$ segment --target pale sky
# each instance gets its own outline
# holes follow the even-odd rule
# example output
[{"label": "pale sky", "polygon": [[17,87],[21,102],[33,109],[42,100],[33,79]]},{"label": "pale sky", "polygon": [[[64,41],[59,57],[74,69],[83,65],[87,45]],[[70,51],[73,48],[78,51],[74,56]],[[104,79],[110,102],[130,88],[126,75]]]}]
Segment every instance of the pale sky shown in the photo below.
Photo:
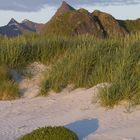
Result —
[{"label": "pale sky", "polygon": [[[12,17],[13,18],[20,22],[25,19],[27,19],[31,20],[35,22],[42,23],[46,23],[53,15],[56,11],[59,6],[61,5],[62,1],[63,0],[0,0],[0,20],[0,26],[6,25],[9,21]],[[140,0],[65,0],[69,3],[75,8],[84,8],[90,11],[91,12],[97,9],[112,14],[115,18],[120,19],[133,19],[140,18]]]}]

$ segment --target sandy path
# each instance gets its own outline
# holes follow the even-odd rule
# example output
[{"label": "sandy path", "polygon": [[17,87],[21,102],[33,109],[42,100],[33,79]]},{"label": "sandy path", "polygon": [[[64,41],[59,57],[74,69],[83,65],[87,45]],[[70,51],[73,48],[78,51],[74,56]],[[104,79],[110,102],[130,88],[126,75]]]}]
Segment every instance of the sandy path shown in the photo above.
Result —
[{"label": "sandy path", "polygon": [[127,138],[133,138],[132,140],[136,140],[140,140],[140,111],[136,111],[132,113],[125,113],[126,109],[122,107],[117,108],[109,110],[102,108],[96,104],[92,104],[91,101],[94,93],[97,92],[97,88],[92,88],[87,90],[83,89],[78,89],[71,92],[70,93],[65,91],[62,94],[52,95],[46,98],[44,97],[39,97],[31,99],[22,99],[14,101],[0,101],[0,140],[14,140],[18,137],[35,129],[39,127],[47,126],[52,125],[64,125],[77,133],[81,140],[83,139],[88,140],[130,140],[132,139],[124,139]]}]

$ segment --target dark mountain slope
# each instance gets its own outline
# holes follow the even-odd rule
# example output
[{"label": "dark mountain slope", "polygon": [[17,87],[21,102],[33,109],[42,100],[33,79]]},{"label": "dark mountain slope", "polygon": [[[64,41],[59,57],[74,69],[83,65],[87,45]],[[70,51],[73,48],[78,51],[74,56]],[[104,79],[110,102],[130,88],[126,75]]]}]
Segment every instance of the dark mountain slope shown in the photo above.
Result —
[{"label": "dark mountain slope", "polygon": [[140,17],[139,19],[133,20],[118,20],[120,24],[126,28],[130,33],[136,33],[140,32]]},{"label": "dark mountain slope", "polygon": [[6,36],[17,36],[21,34],[22,32],[20,28],[22,27],[20,25],[16,20],[12,19],[10,21],[6,26],[0,27],[0,34]]},{"label": "dark mountain slope", "polygon": [[44,27],[42,31],[43,34],[64,35],[71,35],[69,36],[84,34],[91,34],[96,36],[97,37],[104,37],[104,33],[102,29],[96,20],[87,10],[83,9],[75,10],[75,9],[71,7],[72,8],[65,8],[68,10],[63,10],[65,9],[64,6],[65,4],[65,7],[69,7],[69,5],[66,6],[66,3],[63,2],[61,6],[53,17]]},{"label": "dark mountain slope", "polygon": [[0,35],[2,35],[10,37],[16,36],[28,33],[35,32],[40,32],[38,31],[42,28],[43,24],[39,24],[32,22],[28,20],[25,21],[25,19],[22,23],[18,23],[15,19],[12,18],[8,24],[6,26],[0,27]]},{"label": "dark mountain slope", "polygon": [[0,35],[10,36],[16,36],[28,33],[36,32],[44,35],[67,36],[72,36],[85,34],[89,34],[99,38],[110,37],[119,36],[123,37],[129,34],[130,33],[135,33],[140,32],[140,19],[134,20],[118,20],[116,19],[111,15],[107,13],[96,10],[92,13],[90,13],[86,10],[81,8],[82,9],[77,10],[64,1],[63,0],[62,4],[50,21],[45,24],[40,24],[27,20],[25,20],[21,23],[19,23],[13,19],[9,22],[6,26],[0,27]]},{"label": "dark mountain slope", "polygon": [[98,21],[102,26],[104,30],[105,31],[107,36],[124,36],[128,34],[127,30],[123,27],[125,26],[121,26],[121,24],[111,15],[107,13],[96,10],[91,14],[98,20]]},{"label": "dark mountain slope", "polygon": [[29,30],[31,30],[35,32],[39,32],[44,25],[45,24],[41,24],[33,22],[29,20],[26,19],[22,21],[21,25],[22,25],[29,28]]},{"label": "dark mountain slope", "polygon": [[97,37],[101,37],[101,38],[109,36],[124,36],[128,34],[127,30],[112,16],[111,15],[97,10],[92,13],[89,13],[87,10],[83,9],[76,10],[68,4],[65,2],[63,2],[61,6],[57,11],[50,21],[45,25],[41,33],[49,35],[64,35],[71,36],[85,34],[89,34],[93,35]]}]

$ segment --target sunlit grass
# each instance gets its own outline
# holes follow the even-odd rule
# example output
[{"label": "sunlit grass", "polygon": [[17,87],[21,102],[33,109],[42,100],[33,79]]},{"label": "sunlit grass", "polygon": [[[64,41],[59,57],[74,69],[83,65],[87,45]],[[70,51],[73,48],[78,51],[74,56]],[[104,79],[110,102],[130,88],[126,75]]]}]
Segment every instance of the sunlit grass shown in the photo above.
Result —
[{"label": "sunlit grass", "polygon": [[92,36],[87,35],[74,37],[55,37],[32,35],[23,36],[15,38],[0,38],[1,42],[0,47],[0,63],[6,65],[7,65],[11,68],[15,68],[20,69],[35,61],[43,63],[51,66],[49,72],[45,75],[43,83],[41,87],[41,91],[43,95],[47,95],[49,90],[53,90],[59,92],[69,84],[74,84],[75,88],[80,87],[84,87],[88,88],[100,83],[110,83],[112,86],[105,90],[100,96],[101,104],[107,106],[112,106],[119,103],[120,101],[125,100],[130,101],[134,104],[140,104],[140,37],[139,33],[134,35],[131,35],[124,38],[115,38],[115,37],[104,39],[98,39]]},{"label": "sunlit grass", "polygon": [[8,68],[4,66],[0,66],[0,100],[10,100],[15,99],[19,97],[18,85],[13,81]]}]

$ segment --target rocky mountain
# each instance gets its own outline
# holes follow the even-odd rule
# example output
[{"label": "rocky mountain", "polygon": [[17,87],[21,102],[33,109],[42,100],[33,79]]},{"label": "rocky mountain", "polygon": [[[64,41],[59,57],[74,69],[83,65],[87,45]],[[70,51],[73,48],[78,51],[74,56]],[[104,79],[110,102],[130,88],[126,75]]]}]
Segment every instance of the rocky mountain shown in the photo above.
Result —
[{"label": "rocky mountain", "polygon": [[67,3],[64,1],[63,1],[61,6],[57,11],[54,16],[58,16],[71,11],[75,11],[75,9]]},{"label": "rocky mountain", "polygon": [[10,20],[10,21],[6,26],[0,27],[0,34],[6,36],[16,36],[21,34],[20,25],[18,22],[13,19]]},{"label": "rocky mountain", "polygon": [[92,34],[98,37],[104,37],[104,32],[96,20],[92,15],[92,14],[87,11],[88,10],[82,9],[76,10],[68,4],[65,2],[63,2],[61,6],[57,11],[50,21],[45,25],[42,31],[43,34],[52,35],[66,35],[70,36],[84,34]]},{"label": "rocky mountain", "polygon": [[120,36],[124,36],[128,34],[128,31],[112,16],[111,15],[97,10],[92,13],[88,12],[86,9],[82,9],[82,8],[77,10],[70,6],[68,3],[64,2],[62,4],[50,21],[45,25],[42,31],[43,34],[51,35],[50,34],[71,36],[75,35],[88,34],[94,35],[94,36],[103,38],[104,37],[115,35]]},{"label": "rocky mountain", "polygon": [[0,35],[8,36],[11,37],[20,35],[32,32],[40,32],[38,31],[42,28],[43,24],[39,24],[32,22],[28,20],[24,20],[22,23],[17,22],[16,20],[12,18],[8,24],[6,26],[0,27]]},{"label": "rocky mountain", "polygon": [[22,25],[29,28],[30,29],[35,32],[40,32],[40,31],[44,25],[45,24],[41,24],[33,22],[29,20],[26,19],[22,21],[21,25]]},{"label": "rocky mountain", "polygon": [[119,23],[131,33],[136,33],[140,32],[140,17],[139,19],[133,20],[118,20]]},{"label": "rocky mountain", "polygon": [[106,34],[106,36],[117,36],[115,35],[120,36],[124,36],[128,34],[128,32],[125,27],[121,25],[118,21],[119,20],[117,20],[111,15],[107,13],[99,11],[100,10],[95,10],[92,14],[96,19],[102,27]]},{"label": "rocky mountain", "polygon": [[135,33],[140,32],[140,19],[134,20],[118,20],[116,19],[111,15],[107,13],[97,10],[91,13],[87,11],[88,10],[82,8],[77,10],[64,1],[63,1],[61,6],[58,9],[55,14],[51,19],[51,20],[44,25],[45,24],[40,24],[27,20],[25,20],[20,23],[19,24],[16,20],[12,19],[10,21],[6,26],[0,27],[0,35],[11,36],[16,36],[32,32],[36,32],[44,35],[67,36],[73,36],[77,35],[88,34],[92,35],[96,37],[102,38],[116,36],[122,36],[122,37],[127,35],[130,33]]}]

